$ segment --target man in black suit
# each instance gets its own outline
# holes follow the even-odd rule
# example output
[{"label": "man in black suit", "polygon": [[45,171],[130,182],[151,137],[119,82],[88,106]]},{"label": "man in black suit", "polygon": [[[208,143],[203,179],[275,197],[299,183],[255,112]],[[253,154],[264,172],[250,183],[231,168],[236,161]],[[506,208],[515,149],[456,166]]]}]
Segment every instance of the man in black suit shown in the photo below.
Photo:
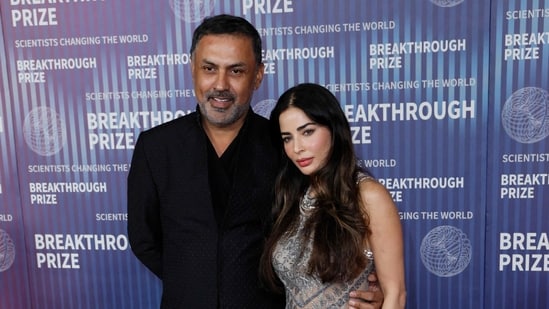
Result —
[{"label": "man in black suit", "polygon": [[227,15],[220,15],[205,19],[193,34],[191,50],[191,69],[198,106],[195,112],[141,133],[136,143],[128,179],[128,233],[132,250],[141,262],[163,281],[162,308],[284,308],[284,296],[272,294],[262,289],[258,277],[258,266],[265,236],[269,232],[273,185],[278,165],[278,153],[269,137],[268,121],[252,111],[250,105],[253,93],[261,84],[264,72],[261,56],[261,39],[256,29],[243,18]]}]

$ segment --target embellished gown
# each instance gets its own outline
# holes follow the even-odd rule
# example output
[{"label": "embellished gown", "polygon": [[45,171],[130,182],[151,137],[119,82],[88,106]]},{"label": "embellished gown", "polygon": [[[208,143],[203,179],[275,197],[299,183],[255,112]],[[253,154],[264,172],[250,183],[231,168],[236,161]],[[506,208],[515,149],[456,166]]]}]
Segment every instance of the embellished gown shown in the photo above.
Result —
[{"label": "embellished gown", "polygon": [[300,202],[300,220],[299,227],[295,235],[287,235],[281,238],[274,249],[273,258],[273,266],[277,274],[285,286],[286,300],[286,308],[310,308],[317,309],[348,308],[349,293],[354,290],[368,290],[368,284],[367,278],[374,268],[373,255],[371,251],[365,250],[367,256],[369,261],[363,272],[351,282],[341,283],[329,283],[323,284],[319,278],[307,274],[307,265],[312,249],[312,239],[304,244],[300,240],[306,220],[314,208],[315,200],[309,196],[309,189]]}]

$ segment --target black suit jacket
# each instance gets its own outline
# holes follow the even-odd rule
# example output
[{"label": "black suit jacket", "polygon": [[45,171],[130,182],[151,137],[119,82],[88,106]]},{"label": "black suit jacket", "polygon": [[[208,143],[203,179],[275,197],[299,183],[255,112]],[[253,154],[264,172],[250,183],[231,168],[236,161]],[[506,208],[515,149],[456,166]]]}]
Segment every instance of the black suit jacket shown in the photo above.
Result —
[{"label": "black suit jacket", "polygon": [[142,263],[158,276],[163,282],[162,308],[283,308],[280,296],[274,296],[261,289],[258,278],[258,265],[265,237],[269,230],[273,185],[278,166],[277,155],[268,133],[268,121],[250,111],[241,132],[241,140],[234,181],[224,219],[219,228],[215,219],[208,179],[207,137],[200,124],[200,114],[195,112],[141,133],[136,143],[128,179],[128,233],[132,250]]}]

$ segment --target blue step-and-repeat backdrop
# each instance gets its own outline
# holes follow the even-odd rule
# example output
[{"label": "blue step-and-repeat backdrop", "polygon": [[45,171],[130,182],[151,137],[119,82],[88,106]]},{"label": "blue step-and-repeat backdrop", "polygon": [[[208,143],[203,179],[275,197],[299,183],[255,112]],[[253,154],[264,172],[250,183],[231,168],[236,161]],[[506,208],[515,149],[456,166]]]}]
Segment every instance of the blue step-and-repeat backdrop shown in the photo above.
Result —
[{"label": "blue step-and-repeat backdrop", "polygon": [[398,206],[404,230],[408,308],[549,308],[549,18],[549,0],[508,1],[446,0],[323,1],[315,0],[73,0],[7,0],[1,2],[0,108],[0,308],[157,308],[162,285],[131,253],[126,232],[126,178],[132,153],[139,132],[193,111],[195,104],[188,54],[193,30],[204,17],[224,12],[245,17],[257,27],[264,41],[265,79],[252,104],[255,111],[267,117],[277,97],[286,89],[300,82],[315,82],[326,86],[338,97],[350,123],[361,165],[369,168],[389,190]]}]

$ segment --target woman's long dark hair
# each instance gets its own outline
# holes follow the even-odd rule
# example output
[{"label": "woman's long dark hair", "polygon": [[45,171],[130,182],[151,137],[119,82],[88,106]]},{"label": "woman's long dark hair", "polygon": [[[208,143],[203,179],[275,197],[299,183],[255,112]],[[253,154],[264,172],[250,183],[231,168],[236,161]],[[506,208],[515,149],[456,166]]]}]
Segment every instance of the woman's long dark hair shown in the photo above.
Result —
[{"label": "woman's long dark hair", "polygon": [[[367,214],[362,210],[360,194],[357,183],[358,174],[361,170],[357,165],[349,124],[335,96],[328,89],[316,84],[304,83],[289,89],[280,97],[270,116],[273,138],[279,141],[279,148],[282,152],[282,165],[275,184],[275,197],[273,209],[274,223],[271,235],[267,240],[261,261],[260,273],[265,282],[273,289],[280,290],[280,283],[272,267],[273,250],[277,243],[287,232],[295,234],[299,221],[299,203],[307,188],[311,185],[316,199],[316,208],[305,225],[303,242],[314,234],[312,253],[308,265],[308,274],[317,276],[324,282],[343,282],[356,278],[366,265],[367,261],[363,252],[363,238],[370,233]],[[326,165],[311,176],[304,175],[284,153],[280,131],[279,116],[291,106],[302,110],[312,121],[329,129],[332,137],[332,146]]]}]

